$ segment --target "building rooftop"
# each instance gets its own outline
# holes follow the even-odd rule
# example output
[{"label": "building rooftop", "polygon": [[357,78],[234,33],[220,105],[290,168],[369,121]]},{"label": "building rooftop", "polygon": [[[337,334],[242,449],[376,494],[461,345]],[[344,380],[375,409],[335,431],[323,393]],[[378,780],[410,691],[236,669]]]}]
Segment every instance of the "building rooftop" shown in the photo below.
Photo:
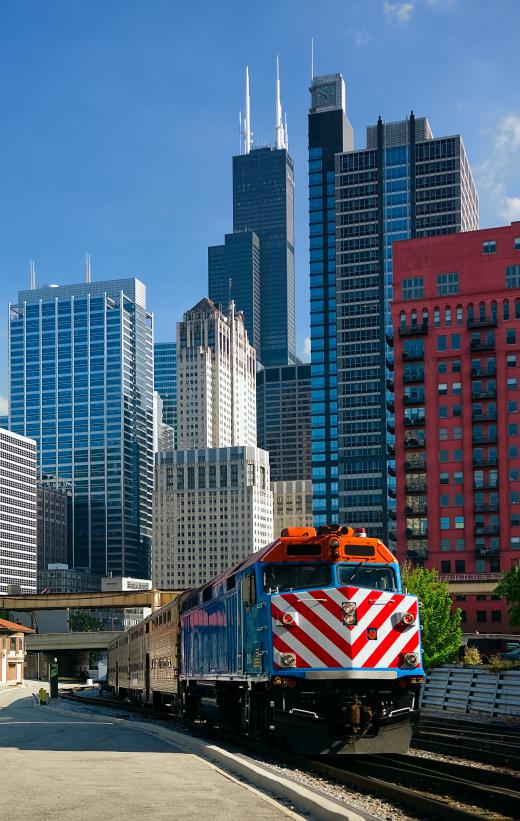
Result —
[{"label": "building rooftop", "polygon": [[32,629],[12,622],[4,619],[0,619],[0,631],[13,632],[21,632],[23,633],[36,632]]}]

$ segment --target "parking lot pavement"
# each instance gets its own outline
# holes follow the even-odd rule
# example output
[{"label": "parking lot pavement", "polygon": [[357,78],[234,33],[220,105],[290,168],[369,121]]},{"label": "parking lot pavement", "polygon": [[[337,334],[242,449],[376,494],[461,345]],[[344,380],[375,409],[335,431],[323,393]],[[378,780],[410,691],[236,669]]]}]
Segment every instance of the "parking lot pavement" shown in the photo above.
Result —
[{"label": "parking lot pavement", "polygon": [[147,818],[157,821],[199,821],[206,818],[221,821],[247,818],[247,821],[281,821],[294,815],[223,774],[205,761],[118,719],[95,720],[87,713],[64,714],[49,707],[35,705],[32,695],[36,688],[29,687],[2,694],[0,701],[0,756],[2,775],[2,805],[16,821],[79,821],[95,819],[102,821],[142,821]]}]

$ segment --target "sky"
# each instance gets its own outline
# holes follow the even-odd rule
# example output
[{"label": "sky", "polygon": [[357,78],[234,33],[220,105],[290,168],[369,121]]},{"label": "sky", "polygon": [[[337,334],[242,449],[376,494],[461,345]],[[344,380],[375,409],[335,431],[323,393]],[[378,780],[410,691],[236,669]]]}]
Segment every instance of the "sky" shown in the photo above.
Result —
[{"label": "sky", "polygon": [[403,3],[380,0],[265,0],[261,3],[201,0],[186,4],[171,0],[0,0],[0,413],[7,411],[7,307],[28,284],[29,259],[35,259],[37,285],[80,282],[84,280],[85,252],[91,253],[92,280],[137,276],[148,286],[148,304],[154,315],[156,340],[175,339],[175,322],[207,292],[207,246],[221,243],[232,227],[231,156],[239,151],[238,112],[243,109],[245,65],[250,69],[253,142],[258,145],[274,142],[275,58],[280,55],[283,110],[287,110],[290,152],[295,160],[297,353],[303,357],[309,330],[307,208],[307,129],[312,37],[315,74],[342,72],[347,88],[347,112],[354,128],[356,148],[365,147],[365,128],[380,116],[389,121],[405,118],[411,111],[428,117],[435,136],[462,133],[479,192],[481,227],[505,224],[520,217],[520,103],[518,33],[520,26],[519,0],[412,0]]}]

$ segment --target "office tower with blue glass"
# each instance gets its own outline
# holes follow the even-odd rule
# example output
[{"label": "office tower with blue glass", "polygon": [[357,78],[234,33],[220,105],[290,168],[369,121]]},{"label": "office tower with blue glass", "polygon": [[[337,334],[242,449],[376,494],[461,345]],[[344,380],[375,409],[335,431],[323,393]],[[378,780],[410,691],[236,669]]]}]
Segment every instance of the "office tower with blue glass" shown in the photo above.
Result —
[{"label": "office tower with blue glass", "polygon": [[259,352],[261,348],[260,270],[260,241],[255,231],[241,231],[225,235],[225,245],[208,247],[208,278],[209,298],[225,312],[232,299],[238,310],[243,312],[245,324],[250,343]]},{"label": "office tower with blue glass", "polygon": [[372,535],[382,537],[395,550],[395,487],[392,325],[390,311],[392,296],[392,243],[397,240],[476,230],[478,226],[478,200],[462,139],[459,135],[434,138],[428,120],[411,114],[405,121],[386,123],[381,120],[368,128],[366,148],[335,154],[335,177],[336,272],[335,276],[336,320],[337,337],[334,364],[337,356],[338,443],[340,492],[339,511],[341,521],[366,526]]},{"label": "office tower with blue glass", "polygon": [[314,77],[311,86],[311,104],[308,123],[309,133],[309,209],[310,263],[311,357],[311,396],[313,513],[315,525],[339,522],[337,377],[336,364],[336,222],[335,199],[335,158],[338,153],[353,149],[353,131],[345,112],[345,85],[341,74]]},{"label": "office tower with blue glass", "polygon": [[154,342],[154,388],[159,394],[162,400],[162,422],[175,430],[177,421],[177,392],[176,388],[177,376],[177,349],[176,342]]},{"label": "office tower with blue glass", "polygon": [[36,440],[38,476],[52,475],[71,483],[71,514],[68,531],[68,566],[97,573],[141,577],[149,577],[152,513],[153,469],[153,319],[146,307],[146,286],[133,278],[91,283],[88,276],[84,284],[33,288],[19,293],[18,303],[9,307],[10,426],[13,432]]}]

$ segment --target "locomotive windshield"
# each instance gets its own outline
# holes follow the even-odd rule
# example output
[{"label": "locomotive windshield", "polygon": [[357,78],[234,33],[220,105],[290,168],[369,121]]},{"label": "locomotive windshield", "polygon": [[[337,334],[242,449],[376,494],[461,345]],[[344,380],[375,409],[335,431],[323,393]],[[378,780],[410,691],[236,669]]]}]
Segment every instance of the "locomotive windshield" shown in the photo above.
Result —
[{"label": "locomotive windshield", "polygon": [[330,565],[323,563],[313,563],[307,562],[299,564],[270,565],[265,568],[263,573],[264,589],[268,592],[279,592],[297,589],[313,588],[331,585],[331,570]]},{"label": "locomotive windshield", "polygon": [[337,566],[338,580],[339,584],[344,585],[353,585],[357,587],[386,591],[397,591],[395,574],[392,568],[387,566],[376,566],[362,562],[355,564],[343,564]]}]

